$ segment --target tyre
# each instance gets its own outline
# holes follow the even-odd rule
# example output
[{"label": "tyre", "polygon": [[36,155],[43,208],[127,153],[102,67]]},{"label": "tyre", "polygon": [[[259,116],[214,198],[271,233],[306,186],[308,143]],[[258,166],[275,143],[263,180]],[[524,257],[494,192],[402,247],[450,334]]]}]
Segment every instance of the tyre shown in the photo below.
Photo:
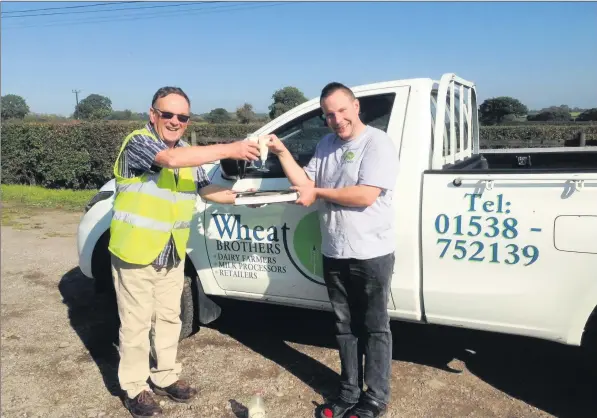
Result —
[{"label": "tyre", "polygon": [[197,301],[196,292],[194,291],[194,287],[193,279],[186,274],[184,278],[184,283],[181,300],[181,312],[180,316],[182,324],[179,340],[182,340],[194,334],[199,330],[197,310]]},{"label": "tyre", "polygon": [[106,293],[111,294],[115,297],[114,286],[111,269],[111,257],[108,248],[110,237],[110,233],[108,229],[100,238],[96,244],[92,256],[91,268],[94,279],[94,284],[95,292],[98,294]]},{"label": "tyre", "polygon": [[597,375],[597,307],[590,317],[584,332],[581,344],[581,350],[583,363],[587,371],[596,375]]}]

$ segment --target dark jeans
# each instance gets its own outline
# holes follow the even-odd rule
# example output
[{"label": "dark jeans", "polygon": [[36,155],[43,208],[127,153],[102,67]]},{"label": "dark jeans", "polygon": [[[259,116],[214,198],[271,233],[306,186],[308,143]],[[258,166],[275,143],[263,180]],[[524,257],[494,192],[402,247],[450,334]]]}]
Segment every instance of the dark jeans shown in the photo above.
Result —
[{"label": "dark jeans", "polygon": [[341,377],[339,397],[346,402],[355,403],[360,399],[362,384],[362,354],[365,354],[364,383],[368,386],[364,396],[386,405],[389,400],[389,383],[392,354],[392,338],[387,310],[387,304],[389,293],[389,285],[393,271],[394,252],[387,255],[366,260],[348,259],[334,259],[323,256],[324,276],[336,321],[336,335],[341,363]]}]

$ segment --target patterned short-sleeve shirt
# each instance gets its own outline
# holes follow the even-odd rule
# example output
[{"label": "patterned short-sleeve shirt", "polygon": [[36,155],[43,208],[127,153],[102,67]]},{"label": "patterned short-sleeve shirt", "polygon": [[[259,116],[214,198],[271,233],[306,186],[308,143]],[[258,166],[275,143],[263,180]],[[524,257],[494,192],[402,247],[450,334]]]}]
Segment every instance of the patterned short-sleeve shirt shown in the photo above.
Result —
[{"label": "patterned short-sleeve shirt", "polygon": [[[147,172],[152,173],[157,173],[162,169],[155,164],[155,157],[160,151],[167,150],[168,146],[162,141],[150,122],[144,127],[148,130],[159,140],[157,141],[146,135],[139,134],[132,137],[126,145],[119,161],[119,172],[122,177],[129,178],[135,177]],[[152,265],[158,269],[171,265],[176,266],[181,262],[175,249],[175,244],[172,235],[163,250],[153,262]],[[211,183],[203,168],[197,166],[196,173],[196,180],[197,192]],[[189,145],[180,139],[174,147],[179,147],[187,146]],[[175,169],[175,175],[178,175],[178,169]]]}]

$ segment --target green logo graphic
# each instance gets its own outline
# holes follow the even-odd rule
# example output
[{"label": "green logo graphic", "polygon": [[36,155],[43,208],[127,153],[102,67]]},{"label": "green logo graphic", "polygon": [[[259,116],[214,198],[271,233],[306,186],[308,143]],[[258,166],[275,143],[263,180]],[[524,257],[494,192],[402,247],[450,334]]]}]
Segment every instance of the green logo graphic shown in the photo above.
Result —
[{"label": "green logo graphic", "polygon": [[342,158],[343,158],[344,161],[352,161],[354,159],[355,155],[352,151],[348,151],[344,153]]},{"label": "green logo graphic", "polygon": [[321,235],[318,215],[317,212],[312,212],[299,221],[294,232],[293,243],[294,250],[301,264],[312,274],[319,277],[323,277],[322,257],[321,248]]}]

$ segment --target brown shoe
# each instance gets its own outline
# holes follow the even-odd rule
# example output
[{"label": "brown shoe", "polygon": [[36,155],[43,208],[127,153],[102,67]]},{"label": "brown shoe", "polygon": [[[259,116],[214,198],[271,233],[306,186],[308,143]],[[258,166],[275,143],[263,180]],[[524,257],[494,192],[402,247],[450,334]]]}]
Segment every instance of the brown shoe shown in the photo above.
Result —
[{"label": "brown shoe", "polygon": [[135,418],[158,417],[162,416],[162,410],[153,398],[150,392],[145,390],[132,399],[125,395],[124,405]]},{"label": "brown shoe", "polygon": [[153,389],[155,394],[162,396],[167,396],[171,399],[175,401],[184,403],[188,402],[197,395],[197,390],[189,386],[184,380],[179,380],[174,383],[164,388],[161,388],[155,385]]}]

